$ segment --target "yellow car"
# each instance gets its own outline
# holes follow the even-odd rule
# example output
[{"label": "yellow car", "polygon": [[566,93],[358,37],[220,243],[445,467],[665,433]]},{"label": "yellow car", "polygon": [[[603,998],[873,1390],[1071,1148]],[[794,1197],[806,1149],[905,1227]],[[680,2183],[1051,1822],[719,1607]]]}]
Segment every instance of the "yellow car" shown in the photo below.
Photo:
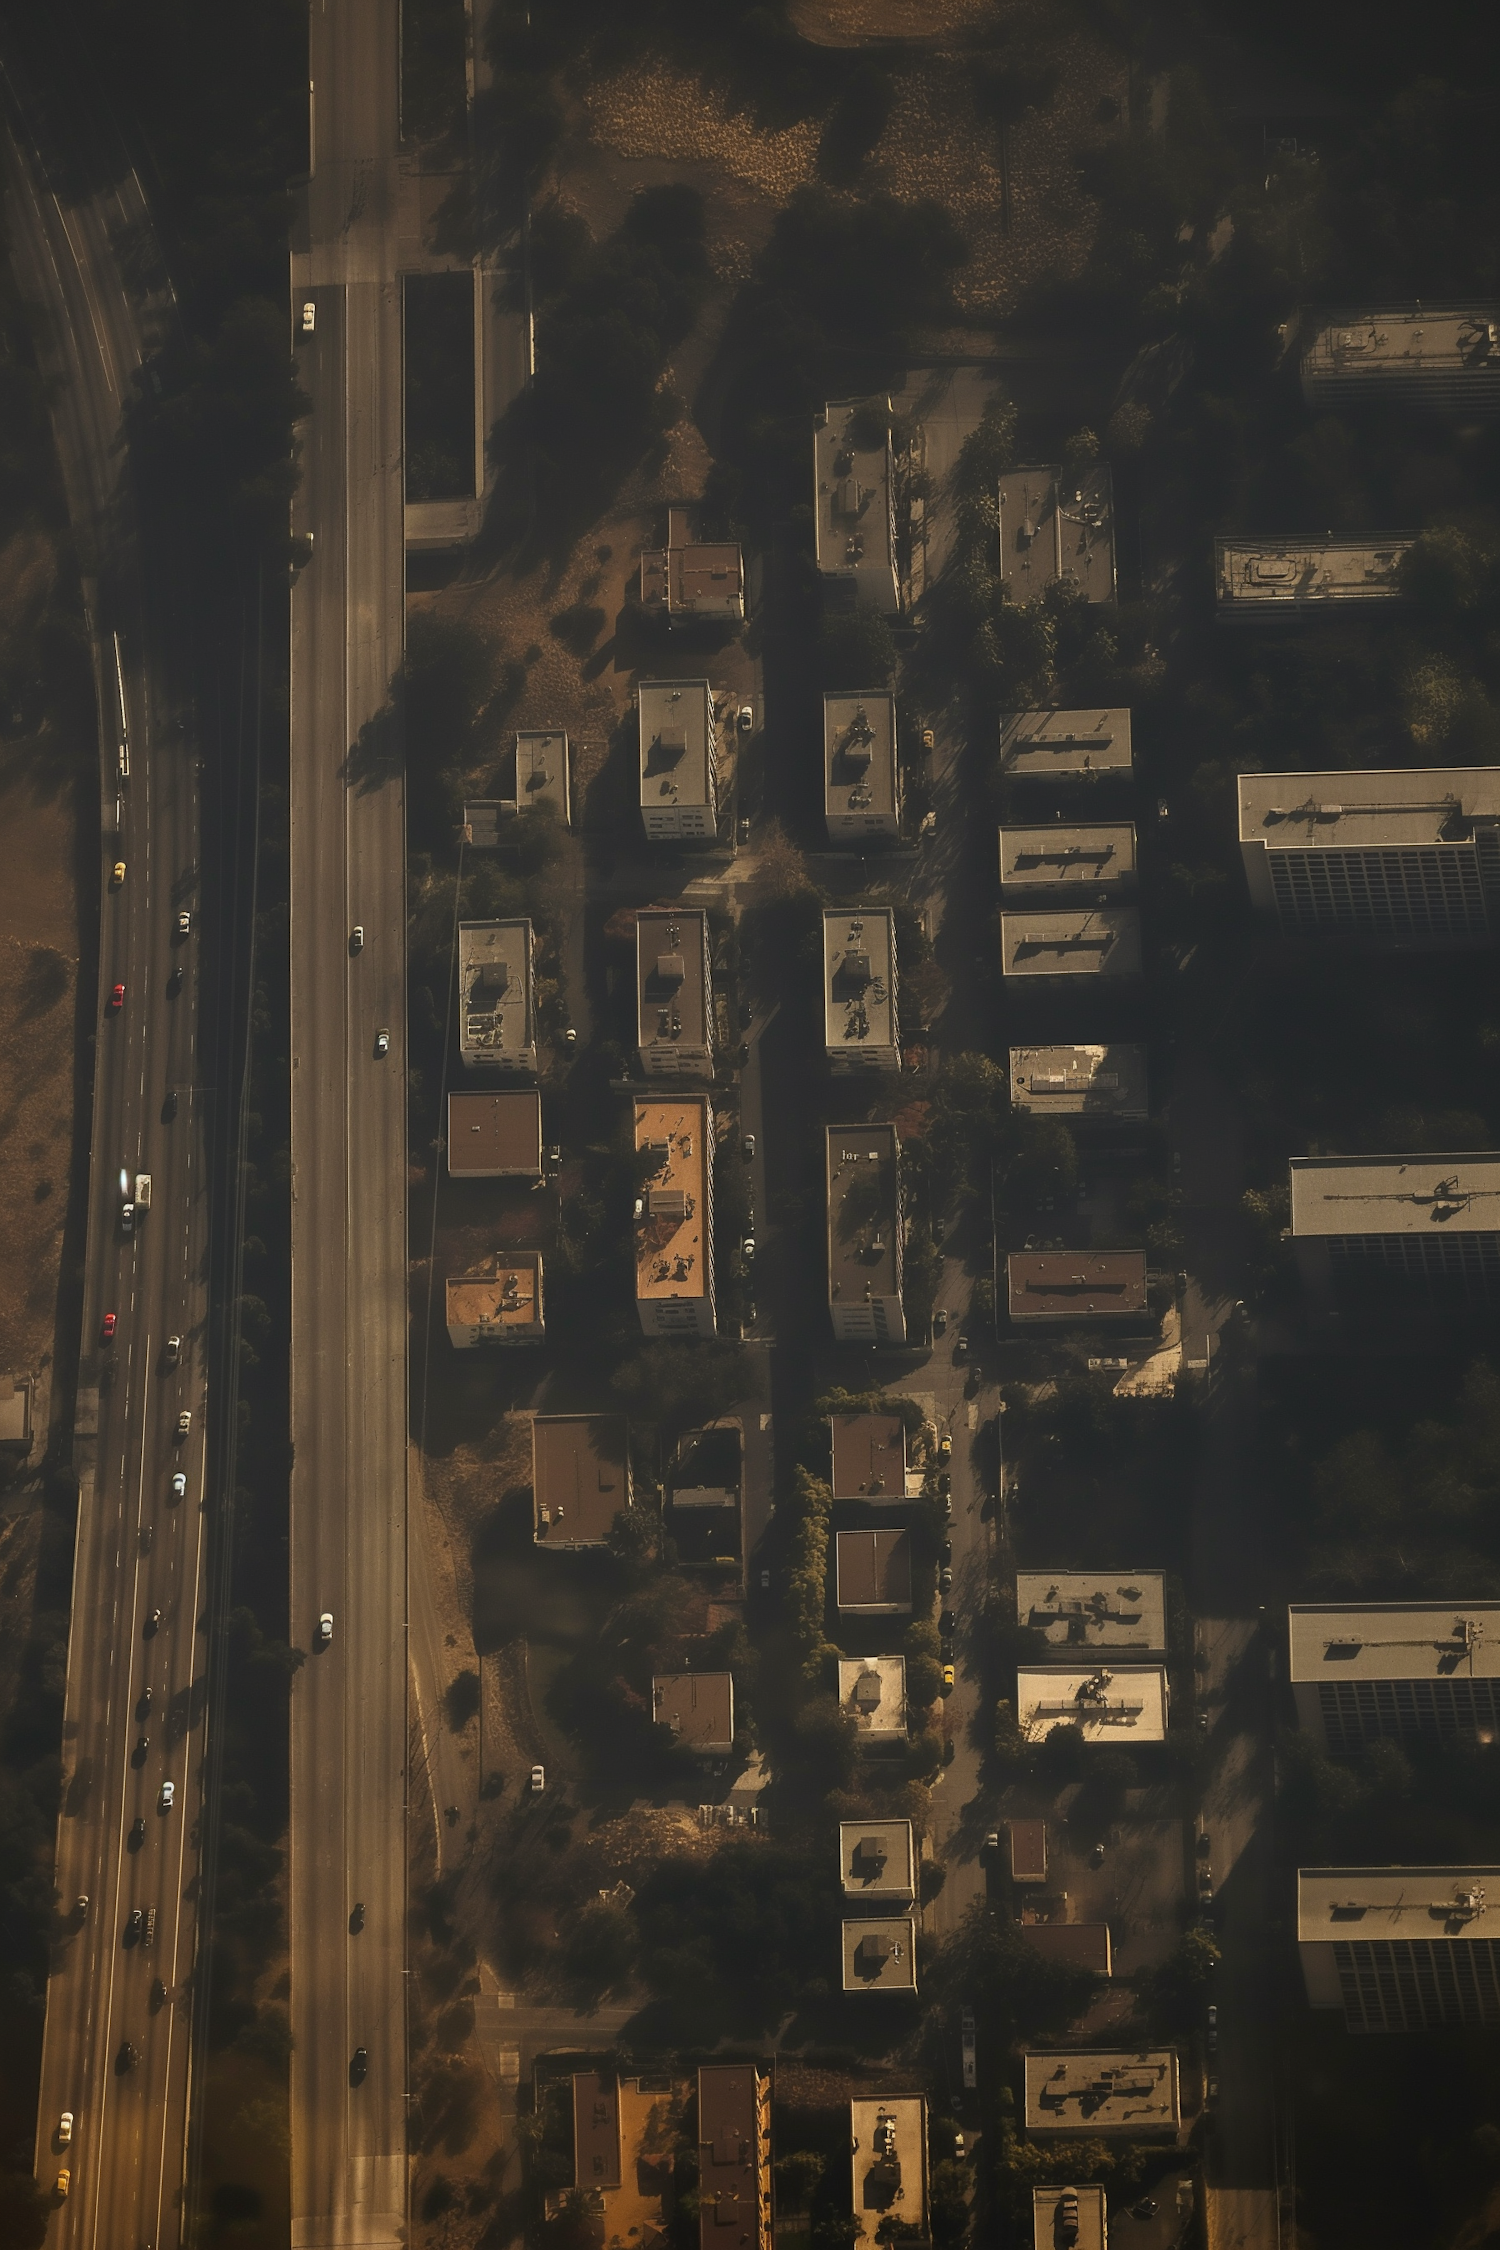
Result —
[{"label": "yellow car", "polygon": [[111,880],[111,887],[117,889],[123,885],[126,877],[126,863],[123,859],[115,862],[113,866]]},{"label": "yellow car", "polygon": [[953,1692],[955,1684],[955,1667],[950,1663],[942,1666],[942,1693],[944,1698]]},{"label": "yellow car", "polygon": [[59,2171],[56,2177],[55,2190],[56,2199],[60,2202],[67,2200],[69,2194],[71,2182],[70,2169],[64,2168]]}]

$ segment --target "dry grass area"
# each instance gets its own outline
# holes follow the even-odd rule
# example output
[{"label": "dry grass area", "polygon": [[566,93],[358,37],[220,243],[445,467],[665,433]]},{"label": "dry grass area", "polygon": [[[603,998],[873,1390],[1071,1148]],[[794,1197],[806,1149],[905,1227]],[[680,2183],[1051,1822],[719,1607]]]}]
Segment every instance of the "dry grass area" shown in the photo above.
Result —
[{"label": "dry grass area", "polygon": [[981,32],[994,24],[999,13],[993,0],[792,0],[787,14],[798,35],[811,43],[834,47],[853,47],[902,39],[930,43]]}]

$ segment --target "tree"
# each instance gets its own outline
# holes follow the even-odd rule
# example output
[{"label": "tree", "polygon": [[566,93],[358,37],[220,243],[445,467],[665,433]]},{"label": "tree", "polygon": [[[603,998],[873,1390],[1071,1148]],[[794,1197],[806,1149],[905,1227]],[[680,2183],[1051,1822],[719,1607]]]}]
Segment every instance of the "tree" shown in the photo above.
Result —
[{"label": "tree", "polygon": [[561,1961],[563,1975],[578,2006],[591,2011],[612,1995],[628,1987],[633,1976],[637,1954],[637,1933],[629,1909],[603,1898],[584,1907],[564,1939]]},{"label": "tree", "polygon": [[788,2210],[805,2210],[810,2204],[824,2173],[826,2160],[814,2151],[802,2150],[792,2152],[778,2159],[774,2167],[778,2194],[778,2203]]},{"label": "tree", "polygon": [[472,1668],[463,1668],[451,1682],[446,1691],[444,1700],[449,1728],[455,1733],[460,1733],[479,1712],[481,1701],[481,1684],[478,1672]]}]

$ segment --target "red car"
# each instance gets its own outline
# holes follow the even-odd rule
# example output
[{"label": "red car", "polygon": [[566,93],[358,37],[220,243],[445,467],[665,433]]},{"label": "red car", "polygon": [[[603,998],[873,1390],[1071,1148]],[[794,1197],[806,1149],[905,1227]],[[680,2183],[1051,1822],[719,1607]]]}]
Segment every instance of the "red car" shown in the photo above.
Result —
[{"label": "red car", "polygon": [[114,985],[111,993],[109,1005],[112,1011],[118,1011],[122,1008],[125,996],[125,984],[121,982]]},{"label": "red car", "polygon": [[117,1318],[116,1313],[110,1312],[103,1315],[102,1334],[104,1341],[112,1340],[116,1332]]}]

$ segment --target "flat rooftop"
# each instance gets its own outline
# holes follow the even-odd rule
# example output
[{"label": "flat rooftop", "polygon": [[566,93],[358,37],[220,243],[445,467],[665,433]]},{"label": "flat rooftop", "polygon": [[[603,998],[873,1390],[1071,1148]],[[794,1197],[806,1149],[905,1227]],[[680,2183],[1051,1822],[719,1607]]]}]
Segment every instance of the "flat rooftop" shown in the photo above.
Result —
[{"label": "flat rooftop", "polygon": [[1097,461],[1078,477],[1055,466],[1025,465],[1001,476],[998,489],[1000,576],[1014,601],[1033,600],[1047,584],[1066,578],[1073,579],[1090,602],[1109,602],[1115,599],[1114,525],[1111,476],[1107,464]]},{"label": "flat rooftop", "polygon": [[914,1896],[916,1879],[916,1854],[912,1824],[905,1820],[869,1819],[839,1824],[841,1881],[845,1898]]},{"label": "flat rooftop", "polygon": [[1002,714],[1000,724],[1001,767],[1010,778],[1021,780],[1070,780],[1129,774],[1132,769],[1131,716],[1128,709],[1038,709]]},{"label": "flat rooftop", "polygon": [[1051,1649],[1127,1647],[1150,1651],[1166,1649],[1165,1580],[1158,1572],[1019,1572],[1016,1579],[1018,1624],[1043,1633]]},{"label": "flat rooftop", "polygon": [[1078,1725],[1086,1743],[1132,1743],[1165,1741],[1168,1716],[1168,1683],[1165,1669],[1161,1666],[1101,1664],[1090,1667],[1031,1667],[1018,1669],[1016,1710],[1019,1729],[1028,1740],[1038,1741],[1059,1725]]},{"label": "flat rooftop", "polygon": [[447,1325],[492,1333],[503,1340],[508,1331],[529,1332],[542,1322],[542,1259],[538,1253],[498,1252],[484,1270],[448,1277],[444,1287]]},{"label": "flat rooftop", "polygon": [[1292,1236],[1306,1239],[1347,1236],[1490,1233],[1500,1230],[1500,1153],[1382,1156],[1304,1157],[1290,1160]]},{"label": "flat rooftop", "polygon": [[622,1415],[572,1415],[533,1415],[532,1420],[533,1478],[536,1541],[559,1548],[603,1545],[618,1514],[631,1505],[627,1420]]},{"label": "flat rooftop", "polygon": [[835,1414],[830,1417],[832,1491],[835,1499],[903,1500],[905,1496],[906,1454],[906,1428],[899,1415],[870,1412]]},{"label": "flat rooftop", "polygon": [[[1033,2250],[1108,2250],[1106,2190],[1096,2185],[1071,2186],[1051,2184],[1033,2189]],[[1071,2198],[1065,2221],[1064,2198]]]},{"label": "flat rooftop", "polygon": [[1088,890],[1115,885],[1134,885],[1137,871],[1135,827],[1131,822],[1068,824],[1055,822],[1003,827],[998,832],[1000,881],[1006,892]]},{"label": "flat rooftop", "polygon": [[535,1038],[532,987],[533,935],[529,919],[460,922],[458,962],[461,1046],[466,1055],[501,1066],[534,1063]]},{"label": "flat rooftop", "polygon": [[643,810],[711,807],[710,748],[713,706],[712,691],[708,680],[642,681],[638,686],[640,803]]},{"label": "flat rooftop", "polygon": [[1009,1315],[1012,1320],[1059,1320],[1116,1316],[1140,1317],[1148,1311],[1146,1258],[1144,1251],[1063,1251],[1012,1251],[1006,1259]]},{"label": "flat rooftop", "polygon": [[1112,1977],[1112,1949],[1108,1923],[1036,1922],[1023,1921],[1017,1926],[1019,1935],[1028,1948],[1041,1959],[1070,1970],[1086,1970],[1105,1978]]},{"label": "flat rooftop", "polygon": [[904,1915],[846,1920],[842,1926],[843,1989],[847,1992],[872,1991],[916,1992],[915,1918],[909,1912]]},{"label": "flat rooftop", "polygon": [[841,1711],[854,1722],[857,1740],[865,1744],[904,1741],[907,1735],[905,1660],[899,1655],[838,1660],[838,1692]]},{"label": "flat rooftop", "polygon": [[634,1104],[634,1148],[655,1161],[639,1193],[641,1211],[635,1222],[636,1300],[702,1298],[708,1292],[708,1104],[703,1098],[637,1099]]},{"label": "flat rooftop", "polygon": [[1450,1603],[1304,1604],[1288,1607],[1290,1676],[1293,1683],[1354,1680],[1432,1680],[1500,1677],[1500,1602],[1459,1600]]},{"label": "flat rooftop", "polygon": [[865,1296],[892,1297],[897,1292],[897,1232],[899,1225],[898,1137],[892,1124],[827,1127],[828,1209],[827,1218],[830,1297],[839,1302],[861,1302]]},{"label": "flat rooftop", "polygon": [[1100,977],[1120,980],[1140,977],[1142,966],[1140,922],[1136,909],[1122,906],[1035,906],[1004,913],[1000,916],[1002,974],[1016,978]]},{"label": "flat rooftop", "polygon": [[1318,539],[1272,535],[1258,539],[1222,538],[1216,542],[1216,592],[1221,609],[1273,613],[1301,608],[1336,608],[1396,598],[1398,565],[1417,536],[1416,532],[1376,534],[1362,539]]},{"label": "flat rooftop", "polygon": [[910,1531],[904,1528],[888,1530],[862,1528],[836,1532],[836,1602],[839,1610],[896,1613],[910,1612],[912,1605],[912,1560]]},{"label": "flat rooftop", "polygon": [[769,2079],[752,2064],[715,2064],[700,2066],[697,2074],[699,2170],[699,2243],[721,2245],[723,2250],[748,2250],[769,2240],[770,2158]]},{"label": "flat rooftop", "polygon": [[735,1730],[733,1675],[728,1672],[690,1672],[652,1677],[653,1718],[656,1723],[669,1728],[677,1745],[685,1750],[724,1756],[732,1750]]},{"label": "flat rooftop", "polygon": [[1321,308],[1310,315],[1310,331],[1303,355],[1304,374],[1312,381],[1370,374],[1378,387],[1381,377],[1426,375],[1462,371],[1482,375],[1500,375],[1500,304],[1453,306],[1420,304],[1394,306]]},{"label": "flat rooftop", "polygon": [[648,1051],[708,1045],[711,996],[707,978],[707,920],[702,909],[652,908],[639,912],[636,922],[636,956],[639,1047]]},{"label": "flat rooftop", "polygon": [[825,694],[823,744],[826,813],[831,817],[867,819],[883,815],[894,820],[898,785],[895,698],[881,690]]},{"label": "flat rooftop", "polygon": [[456,1177],[512,1177],[538,1179],[542,1176],[542,1114],[540,1093],[532,1087],[503,1091],[450,1092],[448,1097],[447,1154],[449,1175]]},{"label": "flat rooftop", "polygon": [[1036,1883],[1045,1881],[1048,1867],[1047,1826],[1044,1819],[1014,1819],[1005,1823],[1009,1839],[1010,1872],[1013,1882]]},{"label": "flat rooftop", "polygon": [[515,738],[516,773],[515,803],[518,813],[545,805],[551,806],[560,820],[567,824],[570,810],[569,771],[569,746],[566,731],[519,731]]},{"label": "flat rooftop", "polygon": [[1500,822],[1500,767],[1243,774],[1238,783],[1240,841],[1273,850],[1357,851],[1473,843],[1474,822]]},{"label": "flat rooftop", "polygon": [[1061,2133],[1090,2136],[1107,2132],[1131,2134],[1176,2133],[1180,2122],[1177,2055],[1169,2049],[1137,2053],[1101,2052],[1028,2052],[1025,2056],[1025,2127],[1031,2133]]},{"label": "flat rooftop", "polygon": [[[828,402],[814,427],[815,545],[819,572],[851,581],[856,597],[887,615],[897,607],[892,510],[892,464],[889,437],[890,402],[887,396]],[[859,443],[883,428],[886,434],[878,443]]]},{"label": "flat rooftop", "polygon": [[622,2180],[622,2141],[618,2077],[613,2073],[579,2073],[572,2077],[575,2183],[579,2189],[618,2189]]},{"label": "flat rooftop", "polygon": [[895,919],[892,910],[879,908],[837,908],[823,911],[823,934],[825,1043],[828,1050],[854,1052],[867,1048],[896,1048],[898,1037],[895,991],[896,965]]},{"label": "flat rooftop", "polygon": [[690,511],[670,509],[666,546],[643,550],[640,567],[640,594],[643,607],[666,611],[669,617],[739,620],[744,615],[744,582],[741,549],[733,542],[698,540],[693,534]]},{"label": "flat rooftop", "polygon": [[1125,1043],[1013,1047],[1009,1050],[1011,1102],[1039,1115],[1076,1116],[1100,1120],[1141,1121],[1149,1116],[1147,1052],[1144,1046]]},{"label": "flat rooftop", "polygon": [[1298,1942],[1302,1943],[1393,1941],[1500,1942],[1500,1867],[1383,1867],[1306,1868],[1298,1871]]},{"label": "flat rooftop", "polygon": [[882,2222],[893,2216],[914,2231],[918,2239],[925,2237],[927,2210],[927,2128],[925,2099],[918,2095],[850,2100],[849,2132],[852,2163],[852,2206],[858,2230],[856,2242],[875,2244]]}]

